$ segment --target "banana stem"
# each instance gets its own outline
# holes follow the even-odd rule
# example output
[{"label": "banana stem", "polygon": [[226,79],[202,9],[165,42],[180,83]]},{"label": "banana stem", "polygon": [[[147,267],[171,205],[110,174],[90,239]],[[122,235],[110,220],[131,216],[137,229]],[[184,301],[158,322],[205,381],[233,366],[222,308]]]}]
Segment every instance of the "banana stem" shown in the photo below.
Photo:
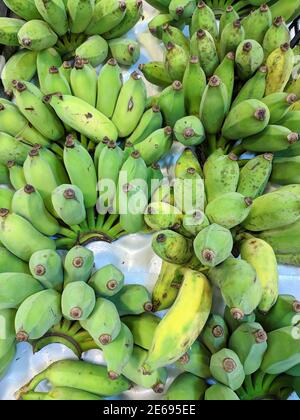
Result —
[{"label": "banana stem", "polygon": [[50,145],[50,149],[60,157],[63,158],[63,152],[62,148],[55,143],[53,143]]},{"label": "banana stem", "polygon": [[75,232],[77,235],[80,234],[81,230],[79,225],[74,225],[70,226],[71,230]]},{"label": "banana stem", "polygon": [[263,383],[266,376],[266,375],[263,371],[259,371],[255,376],[254,380],[254,384],[255,392],[258,392],[263,393],[264,390]]},{"label": "banana stem", "polygon": [[88,151],[90,152],[94,152],[96,147],[95,143],[93,141],[89,141],[88,146]]},{"label": "banana stem", "polygon": [[103,227],[103,228],[105,231],[109,231],[112,227],[119,217],[119,213],[118,215],[111,214],[108,218]]},{"label": "banana stem", "polygon": [[249,394],[253,395],[255,394],[255,390],[253,386],[252,378],[249,374],[249,376],[246,376],[244,384],[245,388],[245,389],[248,395]]},{"label": "banana stem", "polygon": [[263,381],[263,391],[267,393],[269,392],[269,390],[273,383],[278,377],[278,375],[266,375]]},{"label": "banana stem", "polygon": [[99,230],[101,230],[104,224],[105,219],[106,215],[100,214],[98,214],[96,225],[96,229]]},{"label": "banana stem", "polygon": [[242,168],[247,165],[248,162],[249,164],[250,160],[248,159],[242,159],[238,161],[239,167]]},{"label": "banana stem", "polygon": [[82,327],[81,326],[79,322],[75,322],[68,331],[68,334],[73,337],[74,336],[80,331]]},{"label": "banana stem", "polygon": [[232,149],[232,153],[233,153],[238,156],[240,156],[246,152],[246,151],[242,144],[238,146],[236,146],[236,147]]},{"label": "banana stem", "polygon": [[75,244],[77,242],[73,240],[75,239],[65,238],[55,239],[57,249],[69,249],[73,247]]},{"label": "banana stem", "polygon": [[31,391],[34,391],[40,383],[46,379],[46,371],[44,371],[36,376],[27,384],[19,390],[16,394],[16,399],[18,400],[22,399],[23,395],[26,394]]},{"label": "banana stem", "polygon": [[80,343],[81,349],[82,349],[82,353],[84,353],[88,351],[93,350],[99,349],[100,350],[98,346],[95,344],[94,340],[90,340],[85,342]]},{"label": "banana stem", "polygon": [[86,136],[82,135],[81,136],[81,142],[82,146],[86,148],[87,150],[88,146],[88,142]]},{"label": "banana stem", "polygon": [[87,209],[87,222],[90,230],[94,230],[96,226],[95,219],[94,207],[90,207],[92,208]]},{"label": "banana stem", "polygon": [[28,392],[22,396],[22,400],[28,400],[26,401],[33,400],[45,400],[46,395],[47,395],[46,393],[34,392]]},{"label": "banana stem", "polygon": [[245,390],[244,390],[242,386],[240,389],[236,391],[237,394],[240,399],[240,400],[244,400],[245,401],[249,400],[249,397]]},{"label": "banana stem", "polygon": [[119,224],[117,225],[110,230],[109,229],[108,235],[112,237],[116,237],[120,235],[121,233],[125,233],[123,227]]},{"label": "banana stem", "polygon": [[66,237],[67,238],[77,240],[78,234],[73,231],[66,228],[61,227],[58,233],[61,235]]},{"label": "banana stem", "polygon": [[88,225],[86,221],[82,222],[80,225],[81,231],[82,231],[86,232],[90,230],[89,229]]},{"label": "banana stem", "polygon": [[217,138],[215,134],[211,134],[209,135],[208,136],[208,143],[209,153],[211,154],[216,151],[217,147]]}]

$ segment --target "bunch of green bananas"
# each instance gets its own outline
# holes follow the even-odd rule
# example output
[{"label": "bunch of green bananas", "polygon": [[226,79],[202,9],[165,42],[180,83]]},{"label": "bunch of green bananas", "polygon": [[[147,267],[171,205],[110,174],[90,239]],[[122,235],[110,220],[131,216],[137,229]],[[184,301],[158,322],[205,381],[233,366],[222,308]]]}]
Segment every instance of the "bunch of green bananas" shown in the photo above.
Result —
[{"label": "bunch of green bananas", "polygon": [[[51,1],[35,0],[22,1],[18,0],[5,0],[4,2],[11,11],[16,14],[17,18],[4,17],[0,18],[0,44],[12,46],[19,46],[34,53],[53,47],[64,57],[71,58],[84,53],[96,67],[106,59],[108,52],[108,42],[112,42],[111,49],[120,51],[120,42],[125,52],[124,40],[119,39],[128,33],[140,19],[143,13],[142,0],[129,0],[125,1],[115,0],[104,0],[100,2],[93,0],[55,0]],[[19,65],[29,66],[32,60],[23,58],[23,61],[19,61]],[[124,54],[130,57],[134,54],[129,50]],[[134,50],[137,45],[133,44]]]},{"label": "bunch of green bananas", "polygon": [[[288,22],[290,22],[299,15],[300,9],[300,1],[295,1],[291,2],[284,0],[211,0],[207,0],[206,4],[212,9],[216,16],[221,16],[227,9],[231,11],[232,7],[242,17],[246,16],[256,8],[264,4],[268,4],[272,11],[273,17],[281,16]],[[146,0],[147,2],[161,13],[168,14],[176,21],[183,19],[184,20],[189,20],[197,6],[197,0]]]},{"label": "bunch of green bananas", "polygon": [[[181,357],[174,361],[174,365],[180,372],[164,394],[164,400],[245,400],[287,400],[294,390],[299,394],[299,348],[300,344],[298,323],[300,315],[300,303],[293,296],[281,295],[270,313],[263,315],[258,312],[239,320],[234,320],[227,306],[223,317],[212,313],[205,324],[202,333],[185,352],[179,342],[173,341],[177,349],[181,351]],[[144,388],[150,388],[159,393],[163,392],[168,375],[166,368],[158,368],[145,375],[143,371],[147,357],[158,337],[162,332],[167,321],[149,313],[132,314],[121,317],[122,323],[120,335],[111,343],[102,347],[109,367],[119,367],[119,371],[122,375],[112,372],[107,376],[105,367],[74,361],[64,361],[55,363],[34,378],[17,393],[17,397],[26,400],[98,399],[119,394],[129,388],[132,383]],[[174,337],[182,338],[182,330],[178,332],[176,326],[185,327],[179,318],[175,319],[174,315],[184,303],[195,301],[188,284],[195,286],[191,279],[197,277],[194,271],[185,270],[183,288],[168,315],[169,337],[175,333]],[[38,384],[46,378],[54,388],[50,393],[33,392]],[[164,358],[157,364],[171,365],[171,360],[167,359],[171,351],[175,357],[174,350],[167,346],[166,340],[161,356]],[[85,335],[80,331],[74,338]],[[64,293],[70,298],[71,294],[65,289]],[[191,300],[184,302],[184,295]],[[213,377],[214,385],[208,384]],[[95,287],[95,281],[90,282],[91,286]],[[95,376],[102,381],[94,381]],[[78,330],[76,323],[72,328]],[[197,282],[202,279],[198,274]],[[101,287],[105,286],[102,280]]]}]

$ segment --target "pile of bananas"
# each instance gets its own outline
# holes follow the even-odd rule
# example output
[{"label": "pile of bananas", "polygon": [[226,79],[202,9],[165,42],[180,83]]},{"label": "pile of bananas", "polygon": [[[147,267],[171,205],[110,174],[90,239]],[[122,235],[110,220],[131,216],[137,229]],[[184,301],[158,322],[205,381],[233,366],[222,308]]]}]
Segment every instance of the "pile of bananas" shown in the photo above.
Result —
[{"label": "pile of bananas", "polygon": [[[207,0],[206,3],[214,12],[219,17],[229,8],[233,7],[241,16],[246,16],[254,9],[264,4],[268,4],[271,9],[273,17],[281,16],[288,22],[292,21],[294,18],[298,17],[300,10],[300,1],[272,0]],[[191,17],[196,8],[197,2],[196,0],[146,0],[149,4],[162,13],[171,15],[174,20],[183,19],[185,21]]]},{"label": "pile of bananas", "polygon": [[[21,1],[17,0],[5,0],[4,2],[10,10],[16,14],[17,18],[1,17],[0,22],[0,44],[12,46],[18,46],[36,52],[53,47],[66,59],[79,55],[90,60],[93,65],[98,65],[105,61],[108,54],[108,47],[122,55],[120,49],[125,50],[125,44],[121,37],[131,30],[140,19],[143,12],[141,0],[130,0],[126,1],[112,0],[107,0],[95,2],[95,0],[56,0],[52,1],[34,0]],[[136,55],[135,48],[139,46],[134,41],[133,45],[127,42],[127,47],[133,48],[133,52],[126,51],[125,56]],[[34,58],[19,59],[19,65],[29,66]],[[29,56],[34,57],[33,53]]]},{"label": "pile of bananas", "polygon": [[[4,334],[0,336],[0,376],[4,374],[15,354],[17,341],[29,341],[36,351],[53,342],[67,345],[79,358],[87,350],[101,348],[108,368],[82,362],[66,361],[56,363],[20,390],[19,397],[25,399],[98,399],[120,394],[133,384],[162,393],[168,378],[168,366],[175,365],[181,372],[165,395],[165,399],[287,399],[294,389],[299,393],[300,335],[299,322],[300,304],[293,296],[279,296],[278,263],[300,265],[300,141],[300,85],[295,60],[300,48],[290,49],[290,34],[285,22],[296,12],[279,1],[270,8],[265,3],[241,20],[237,10],[230,6],[224,11],[218,25],[213,9],[203,2],[187,1],[150,1],[162,12],[149,23],[149,30],[166,46],[165,61],[142,64],[140,68],[146,79],[163,90],[149,99],[141,73],[133,72],[124,83],[120,65],[130,66],[138,60],[141,49],[136,41],[120,38],[141,18],[141,1],[70,1],[57,0],[48,2],[36,1],[5,1],[9,7],[28,22],[0,17],[0,43],[23,47],[5,65],[1,77],[6,92],[13,100],[0,99],[0,182],[7,187],[0,189],[0,315],[4,320]],[[164,261],[152,298],[144,286],[124,284],[124,275],[111,264],[94,273],[94,255],[82,246],[96,240],[112,241],[123,235],[138,232],[153,233],[153,251]],[[169,153],[174,141],[181,143],[183,150],[174,168],[174,176],[164,177],[158,162]],[[224,319],[212,314],[213,286],[220,290],[226,306]],[[36,386],[47,378],[55,388],[50,394],[34,393]],[[70,250],[64,259],[56,252],[61,249]],[[208,387],[206,380],[213,377],[218,384]],[[189,26],[189,37],[182,31],[187,22]],[[162,319],[154,313],[169,310]],[[278,185],[266,194],[269,183]],[[95,67],[103,63],[98,76]]]}]

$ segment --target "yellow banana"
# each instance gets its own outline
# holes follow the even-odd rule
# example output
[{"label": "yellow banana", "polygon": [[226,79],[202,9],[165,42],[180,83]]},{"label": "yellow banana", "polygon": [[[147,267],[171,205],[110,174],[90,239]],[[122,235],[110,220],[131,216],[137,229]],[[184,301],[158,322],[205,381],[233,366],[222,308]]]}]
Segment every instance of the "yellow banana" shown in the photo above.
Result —
[{"label": "yellow banana", "polygon": [[190,270],[186,270],[183,283],[177,298],[172,308],[157,327],[151,348],[149,351],[148,356],[143,367],[144,374],[148,374],[154,370],[171,364],[176,361],[185,354],[195,341],[202,331],[209,316],[212,303],[212,289],[207,279],[203,274]]},{"label": "yellow banana", "polygon": [[286,43],[271,53],[267,60],[268,73],[266,83],[266,96],[278,92],[283,92],[288,82],[293,71],[294,65],[294,56],[293,51],[290,47],[289,43]]},{"label": "yellow banana", "polygon": [[255,270],[256,270],[258,278],[261,283],[263,290],[263,296],[260,304],[258,308],[261,312],[268,313],[276,302],[279,294],[279,281],[278,268],[275,254],[271,246],[263,240],[252,237],[243,242],[241,248],[241,254],[242,258],[252,265]]}]

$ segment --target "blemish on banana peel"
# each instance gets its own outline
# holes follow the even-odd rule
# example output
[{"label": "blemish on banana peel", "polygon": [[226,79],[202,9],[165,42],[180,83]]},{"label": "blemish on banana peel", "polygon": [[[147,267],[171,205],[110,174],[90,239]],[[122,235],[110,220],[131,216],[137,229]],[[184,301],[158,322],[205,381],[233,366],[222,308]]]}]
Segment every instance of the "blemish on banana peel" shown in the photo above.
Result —
[{"label": "blemish on banana peel", "polygon": [[134,108],[134,104],[133,97],[131,97],[128,103],[127,111],[128,110],[130,113]]}]

